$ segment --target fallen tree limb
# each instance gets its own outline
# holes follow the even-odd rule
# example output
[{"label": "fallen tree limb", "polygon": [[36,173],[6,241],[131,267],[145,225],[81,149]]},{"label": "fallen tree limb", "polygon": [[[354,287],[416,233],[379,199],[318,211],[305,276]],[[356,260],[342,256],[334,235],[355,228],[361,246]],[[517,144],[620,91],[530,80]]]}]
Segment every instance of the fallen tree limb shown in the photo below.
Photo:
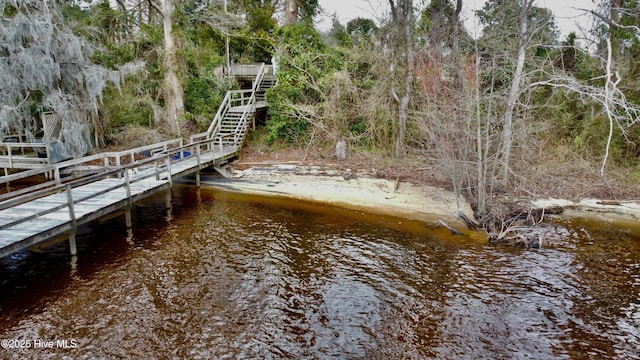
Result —
[{"label": "fallen tree limb", "polygon": [[462,236],[467,236],[467,235],[459,231],[447,224],[443,221],[442,220],[438,220],[438,224],[446,228],[452,232],[452,234]]}]

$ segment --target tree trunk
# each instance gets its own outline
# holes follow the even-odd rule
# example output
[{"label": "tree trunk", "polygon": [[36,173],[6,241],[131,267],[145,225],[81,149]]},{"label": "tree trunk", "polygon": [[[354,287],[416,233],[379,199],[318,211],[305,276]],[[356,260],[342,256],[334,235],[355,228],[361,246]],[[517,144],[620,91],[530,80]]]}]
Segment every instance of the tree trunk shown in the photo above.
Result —
[{"label": "tree trunk", "polygon": [[173,7],[172,0],[163,0],[163,17],[164,39],[165,51],[164,55],[165,71],[165,92],[164,96],[165,100],[165,120],[169,126],[169,130],[176,134],[180,135],[179,119],[184,115],[184,108],[183,91],[180,80],[177,75],[176,52],[175,40],[172,31],[172,23]]},{"label": "tree trunk", "polygon": [[[480,99],[480,80],[478,68],[480,68],[480,64],[478,62],[475,73],[475,81],[474,85],[476,110],[476,150],[477,154],[476,173],[477,178],[476,203],[477,207],[476,212],[477,217],[481,218],[485,216],[487,212],[487,196],[486,192],[487,186],[487,175],[486,156],[483,150],[483,143],[489,144],[490,142],[488,135],[483,138],[483,126]],[[479,58],[477,62],[481,61]]]},{"label": "tree trunk", "polygon": [[148,25],[155,24],[157,20],[157,14],[161,13],[161,9],[158,9],[155,4],[153,0],[148,0],[147,2],[148,16]]},{"label": "tree trunk", "polygon": [[611,23],[609,26],[609,37],[610,47],[612,51],[612,59],[614,66],[617,61],[619,57],[620,49],[618,41],[616,37],[615,30],[616,26],[611,24],[620,24],[620,10],[622,7],[623,0],[610,0],[610,17]]},{"label": "tree trunk", "polygon": [[452,48],[453,63],[454,75],[454,84],[456,91],[460,92],[462,89],[462,78],[460,62],[459,36],[461,23],[460,22],[460,15],[462,8],[462,0],[457,0],[455,9],[452,20],[452,25],[453,29],[452,34]]},{"label": "tree trunk", "polygon": [[513,116],[518,98],[521,91],[521,85],[522,81],[526,56],[526,49],[528,42],[528,14],[532,5],[535,0],[529,0],[524,2],[521,11],[519,22],[519,43],[516,69],[514,74],[506,107],[503,124],[503,131],[502,135],[503,145],[502,155],[503,169],[502,180],[505,187],[508,183],[510,168],[510,155],[512,146],[513,128]]},{"label": "tree trunk", "polygon": [[613,136],[613,131],[615,124],[612,114],[612,107],[611,100],[616,87],[620,79],[619,78],[616,71],[617,63],[620,53],[620,47],[615,32],[616,27],[620,24],[620,10],[623,4],[623,0],[610,0],[610,21],[608,25],[609,29],[609,37],[607,41],[606,75],[604,108],[608,118],[609,124],[609,130],[605,149],[605,153],[599,174],[604,177],[606,165],[610,154],[610,149]]},{"label": "tree trunk", "polygon": [[118,42],[119,41],[120,42],[124,36],[125,39],[130,32],[129,16],[126,5],[124,0],[115,0],[119,7],[123,15],[125,25],[124,34],[119,34]]},{"label": "tree trunk", "polygon": [[[395,57],[400,57],[404,55],[404,90],[401,97],[392,89],[393,96],[398,104],[398,118],[396,139],[394,153],[395,157],[400,158],[404,156],[405,150],[405,142],[409,105],[412,94],[414,75],[413,76],[414,66],[413,29],[413,0],[399,0],[397,5],[394,0],[389,0],[391,7],[392,15],[392,19],[394,23],[394,46],[393,72],[396,72],[395,65],[396,61]],[[398,51],[403,44],[406,51]]]},{"label": "tree trunk", "polygon": [[[407,124],[408,116],[408,108],[410,97],[410,93],[406,92],[400,100],[399,108],[398,125],[398,130],[395,147],[394,154],[396,158],[403,158],[405,151],[405,141]],[[409,77],[413,78],[409,74],[405,82],[409,83]]]},{"label": "tree trunk", "polygon": [[452,20],[453,34],[453,52],[457,55],[459,51],[459,32],[461,24],[460,21],[460,14],[462,10],[463,5],[462,0],[457,0]]},{"label": "tree trunk", "polygon": [[297,22],[298,16],[298,5],[296,0],[286,0],[285,11],[285,23],[288,25],[294,24]]},{"label": "tree trunk", "polygon": [[430,53],[434,58],[438,67],[442,63],[443,43],[443,18],[445,15],[442,9],[442,0],[433,0],[431,3],[431,12],[430,16],[431,24],[431,29],[429,32],[429,42],[431,50]]}]

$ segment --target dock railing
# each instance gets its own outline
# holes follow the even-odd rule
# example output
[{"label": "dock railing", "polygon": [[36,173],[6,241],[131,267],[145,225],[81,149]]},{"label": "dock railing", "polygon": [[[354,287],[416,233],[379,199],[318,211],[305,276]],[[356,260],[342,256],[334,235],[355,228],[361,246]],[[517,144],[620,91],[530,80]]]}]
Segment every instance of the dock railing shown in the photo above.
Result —
[{"label": "dock railing", "polygon": [[[29,216],[0,225],[0,230],[40,217],[59,210],[68,206],[71,221],[75,223],[74,205],[120,188],[124,188],[128,198],[131,202],[131,185],[140,181],[151,180],[167,180],[170,186],[172,183],[171,168],[173,164],[195,156],[198,169],[202,163],[201,157],[203,150],[210,149],[212,140],[206,140],[201,142],[191,143],[186,145],[178,144],[174,141],[169,141],[120,152],[98,154],[37,170],[32,170],[0,178],[0,182],[4,183],[43,173],[43,171],[54,171],[59,175],[62,168],[99,160],[104,162],[103,171],[91,175],[60,177],[50,181],[6,194],[0,195],[0,210],[7,209],[18,205],[63,191],[67,192],[67,203],[38,211]],[[106,187],[98,192],[83,196],[74,196],[72,190],[77,187],[92,183],[107,178],[114,178],[121,179],[121,183]],[[152,150],[151,157],[135,160],[136,154]]]},{"label": "dock railing", "polygon": [[[154,144],[126,150],[117,152],[106,152],[65,161],[59,163],[0,177],[0,185],[4,184],[8,185],[13,182],[35,176],[43,176],[52,180],[23,189],[0,195],[0,201],[4,201],[11,196],[19,196],[24,193],[37,191],[49,188],[54,188],[62,183],[69,182],[82,178],[86,178],[86,171],[93,171],[104,174],[121,168],[126,164],[133,164],[141,167],[145,162],[138,161],[157,153],[179,148],[183,146],[181,139],[175,139]],[[83,174],[73,175],[74,171],[82,171]],[[62,175],[67,174],[72,174],[63,178]]]},{"label": "dock railing", "polygon": [[[49,145],[44,143],[5,142],[0,142],[0,154],[3,154],[0,158],[0,167],[9,168],[19,167],[24,168],[38,168],[51,163]],[[25,150],[32,153],[35,153],[36,156],[25,156]]]},{"label": "dock railing", "polygon": [[[66,190],[68,192],[74,188],[107,178],[117,178],[122,179],[122,184],[106,187],[99,192],[74,199],[72,193],[69,197],[69,203],[37,212],[33,215],[16,221],[4,224],[0,228],[1,229],[18,224],[58,210],[65,207],[103,194],[122,187],[127,188],[128,194],[130,191],[130,185],[135,182],[142,181],[149,178],[159,176],[156,172],[163,171],[164,166],[154,166],[155,164],[164,162],[167,155],[160,157],[155,157],[143,160],[137,163],[128,164],[120,167],[91,175],[73,179],[67,179],[63,182],[56,182],[42,189],[38,185],[24,189],[28,191],[17,194],[14,192],[10,194],[5,194],[0,197],[4,198],[4,195],[12,195],[10,199],[1,199],[0,206],[0,210],[7,209],[21,204]],[[133,170],[141,167],[151,167],[157,171],[153,173],[140,173],[143,175],[132,177]]]}]

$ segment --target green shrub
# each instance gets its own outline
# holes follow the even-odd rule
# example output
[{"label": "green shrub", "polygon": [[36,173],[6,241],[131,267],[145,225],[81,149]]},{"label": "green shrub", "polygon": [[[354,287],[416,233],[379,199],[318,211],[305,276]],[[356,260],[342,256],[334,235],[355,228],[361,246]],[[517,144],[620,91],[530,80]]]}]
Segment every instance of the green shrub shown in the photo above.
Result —
[{"label": "green shrub", "polygon": [[281,43],[279,68],[277,74],[278,84],[267,92],[266,96],[269,103],[269,118],[266,125],[267,131],[267,139],[270,144],[277,140],[289,143],[294,143],[306,138],[310,123],[304,118],[310,119],[316,116],[317,112],[316,106],[323,101],[323,95],[320,88],[321,79],[330,74],[342,64],[333,54],[328,54],[326,47],[317,31],[308,25],[302,24],[295,24],[280,28],[277,34]]}]

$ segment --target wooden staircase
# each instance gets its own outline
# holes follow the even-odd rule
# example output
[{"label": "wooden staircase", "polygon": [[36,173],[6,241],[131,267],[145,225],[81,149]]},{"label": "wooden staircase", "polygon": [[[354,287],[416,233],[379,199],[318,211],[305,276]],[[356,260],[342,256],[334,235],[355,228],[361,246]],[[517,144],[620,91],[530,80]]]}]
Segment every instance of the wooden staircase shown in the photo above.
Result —
[{"label": "wooden staircase", "polygon": [[265,75],[262,79],[262,80],[259,87],[256,92],[256,99],[258,103],[264,102],[266,107],[266,91],[272,87],[276,85],[277,80],[275,76],[273,75]]},{"label": "wooden staircase", "polygon": [[243,90],[232,90],[227,92],[220,107],[207,131],[203,133],[193,135],[189,138],[191,143],[200,141],[213,139],[215,144],[220,147],[221,150],[226,147],[234,147],[238,150],[241,146],[250,126],[254,121],[257,108],[261,108],[266,107],[265,92],[276,84],[276,77],[272,74],[267,74],[265,70],[267,68],[265,64],[261,64],[253,81],[253,85],[251,89]]}]

